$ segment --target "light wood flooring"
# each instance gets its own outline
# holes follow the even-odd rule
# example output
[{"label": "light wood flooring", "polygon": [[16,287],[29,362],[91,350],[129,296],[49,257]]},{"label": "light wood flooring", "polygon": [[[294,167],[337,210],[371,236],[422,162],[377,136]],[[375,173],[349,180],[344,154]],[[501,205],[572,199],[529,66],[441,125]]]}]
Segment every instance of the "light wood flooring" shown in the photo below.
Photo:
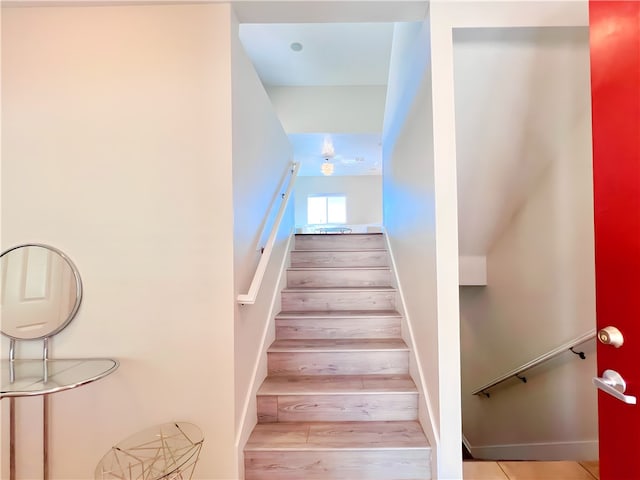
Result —
[{"label": "light wood flooring", "polygon": [[599,480],[599,469],[597,461],[584,462],[562,461],[554,461],[550,462],[540,461],[533,462],[527,461],[464,461],[463,466],[464,480]]}]

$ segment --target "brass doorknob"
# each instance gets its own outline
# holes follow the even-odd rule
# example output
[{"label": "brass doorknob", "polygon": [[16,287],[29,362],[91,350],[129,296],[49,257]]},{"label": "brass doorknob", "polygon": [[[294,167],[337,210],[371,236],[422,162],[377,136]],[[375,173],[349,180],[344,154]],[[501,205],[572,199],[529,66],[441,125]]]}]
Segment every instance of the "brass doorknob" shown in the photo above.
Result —
[{"label": "brass doorknob", "polygon": [[602,329],[598,332],[598,338],[600,342],[606,345],[611,345],[618,348],[624,343],[624,338],[620,330],[613,326],[609,326]]}]

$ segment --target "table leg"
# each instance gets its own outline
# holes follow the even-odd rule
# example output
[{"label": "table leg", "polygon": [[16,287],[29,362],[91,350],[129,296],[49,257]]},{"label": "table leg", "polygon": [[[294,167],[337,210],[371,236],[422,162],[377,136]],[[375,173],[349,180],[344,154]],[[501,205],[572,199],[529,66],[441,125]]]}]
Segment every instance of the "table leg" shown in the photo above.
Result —
[{"label": "table leg", "polygon": [[49,427],[48,422],[49,412],[48,395],[43,395],[43,480],[48,480],[49,476],[48,453]]},{"label": "table leg", "polygon": [[9,452],[10,460],[10,480],[16,480],[16,470],[15,447],[15,398],[11,397],[9,399],[10,403],[9,406],[10,410],[9,417],[10,441],[10,454]]}]

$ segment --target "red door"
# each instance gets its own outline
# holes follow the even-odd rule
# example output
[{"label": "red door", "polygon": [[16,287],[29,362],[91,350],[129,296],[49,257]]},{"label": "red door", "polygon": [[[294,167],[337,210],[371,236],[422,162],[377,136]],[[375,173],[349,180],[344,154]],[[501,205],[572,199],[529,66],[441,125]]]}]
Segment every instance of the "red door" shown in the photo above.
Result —
[{"label": "red door", "polygon": [[629,404],[602,390],[598,393],[599,415],[600,466],[601,480],[640,480],[640,1],[612,1],[590,0],[590,31],[593,138],[597,329],[615,326],[622,334],[624,342],[619,348],[598,341],[598,376],[614,378],[608,369],[619,373],[626,383],[625,395],[638,397],[638,404]]}]

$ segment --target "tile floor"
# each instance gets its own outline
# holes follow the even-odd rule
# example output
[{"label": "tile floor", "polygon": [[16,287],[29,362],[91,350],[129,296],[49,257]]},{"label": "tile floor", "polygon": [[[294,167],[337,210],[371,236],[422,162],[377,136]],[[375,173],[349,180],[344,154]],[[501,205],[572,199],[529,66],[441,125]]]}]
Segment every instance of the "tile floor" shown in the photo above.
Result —
[{"label": "tile floor", "polygon": [[464,461],[463,466],[464,480],[595,480],[599,480],[598,461],[589,462],[557,461],[550,462],[538,461],[534,462],[522,461]]}]

